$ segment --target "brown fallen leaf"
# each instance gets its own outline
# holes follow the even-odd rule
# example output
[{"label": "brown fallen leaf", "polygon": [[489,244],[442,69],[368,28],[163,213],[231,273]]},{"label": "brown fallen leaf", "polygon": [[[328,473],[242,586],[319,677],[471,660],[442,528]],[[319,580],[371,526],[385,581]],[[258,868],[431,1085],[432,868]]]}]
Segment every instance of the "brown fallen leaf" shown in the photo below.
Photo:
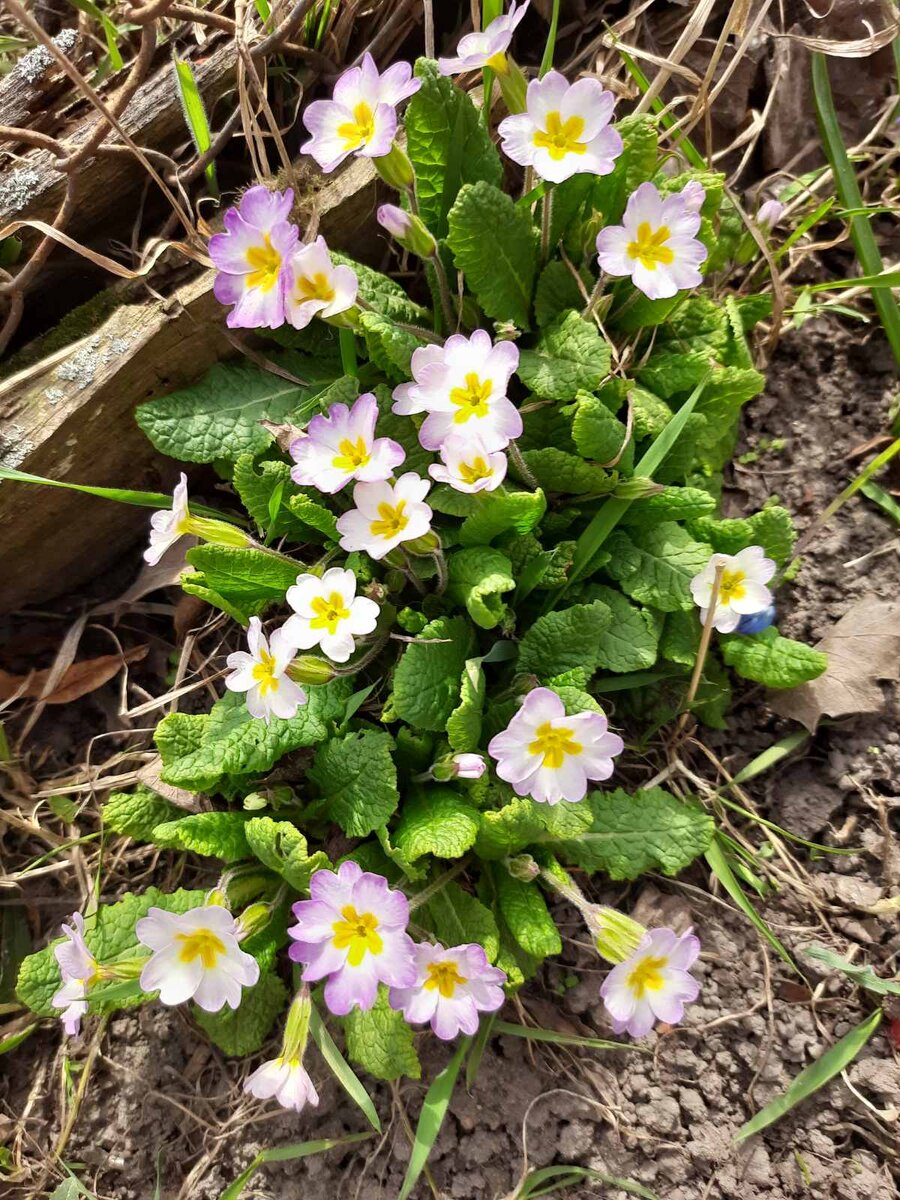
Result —
[{"label": "brown fallen leaf", "polygon": [[[65,671],[54,690],[43,698],[45,704],[64,704],[79,698],[97,689],[116,676],[123,666],[143,659],[150,648],[145,644],[130,649],[121,654],[108,655],[73,663]],[[37,699],[41,697],[52,667],[23,676],[16,675],[0,670],[0,699],[5,700],[15,697]]]},{"label": "brown fallen leaf", "polygon": [[828,667],[821,676],[790,691],[776,694],[770,700],[772,709],[780,715],[795,719],[814,733],[822,716],[836,717],[880,711],[884,698],[878,680],[900,680],[900,602],[869,597],[853,606],[815,647],[828,656]]}]

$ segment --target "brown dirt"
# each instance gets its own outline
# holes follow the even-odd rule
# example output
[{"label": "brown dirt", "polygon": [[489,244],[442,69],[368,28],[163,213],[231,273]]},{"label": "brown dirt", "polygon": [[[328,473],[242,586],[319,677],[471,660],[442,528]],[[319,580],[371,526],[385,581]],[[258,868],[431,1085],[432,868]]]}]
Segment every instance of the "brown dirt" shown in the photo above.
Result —
[{"label": "brown dirt", "polygon": [[[677,1031],[649,1035],[639,1052],[579,1053],[498,1037],[491,1041],[470,1094],[460,1084],[430,1163],[440,1195],[468,1200],[506,1197],[528,1165],[577,1164],[641,1183],[666,1200],[849,1200],[897,1197],[895,1125],[866,1107],[840,1078],[738,1152],[731,1138],[740,1125],[869,1011],[869,1002],[847,983],[828,975],[812,1004],[808,992],[725,899],[709,892],[706,871],[699,867],[680,880],[645,881],[629,892],[597,888],[596,897],[666,920],[692,922],[702,938],[701,996]],[[146,1200],[160,1178],[162,1200],[213,1200],[262,1147],[362,1130],[363,1117],[340,1093],[313,1049],[309,1064],[322,1097],[320,1109],[297,1117],[245,1102],[238,1088],[246,1066],[226,1060],[198,1038],[184,1012],[153,1008],[112,1019],[68,1153],[68,1161],[87,1164],[82,1179],[110,1200]],[[864,850],[848,857],[806,857],[798,885],[759,903],[762,913],[793,954],[813,939],[872,963],[883,974],[896,971],[900,942],[896,916],[867,912],[878,899],[898,892],[900,857],[896,852],[900,742],[897,693],[886,686],[884,713],[823,727],[801,756],[752,782],[747,790],[764,813],[799,835]],[[860,467],[852,451],[887,426],[892,387],[890,358],[879,336],[816,321],[784,340],[771,365],[768,391],[748,412],[741,451],[758,451],[757,461],[736,466],[725,493],[727,514],[750,511],[776,492],[804,528]],[[896,596],[897,549],[844,567],[897,538],[897,530],[877,507],[858,496],[845,507],[807,553],[797,580],[780,595],[782,632],[816,639],[858,599],[867,595]],[[422,1037],[424,1082],[375,1090],[386,1133],[360,1147],[265,1168],[243,1194],[256,1198],[389,1200],[397,1195],[410,1151],[398,1103],[414,1122],[428,1081],[446,1060],[447,1050]],[[566,950],[520,998],[530,1021],[568,1031],[609,1035],[598,993],[602,972],[574,912],[560,909]],[[59,1037],[48,1028],[2,1064],[9,1074],[0,1089],[10,1115],[21,1113],[37,1070],[44,1070],[25,1124],[27,1155],[38,1161],[58,1132]],[[729,733],[707,735],[707,744],[734,771],[792,727],[769,713],[757,688],[739,697]],[[878,1111],[900,1104],[900,1067],[882,1028],[847,1073],[854,1085]],[[568,1195],[622,1197],[622,1190],[586,1184]],[[781,451],[763,449],[773,437],[787,439]]]}]

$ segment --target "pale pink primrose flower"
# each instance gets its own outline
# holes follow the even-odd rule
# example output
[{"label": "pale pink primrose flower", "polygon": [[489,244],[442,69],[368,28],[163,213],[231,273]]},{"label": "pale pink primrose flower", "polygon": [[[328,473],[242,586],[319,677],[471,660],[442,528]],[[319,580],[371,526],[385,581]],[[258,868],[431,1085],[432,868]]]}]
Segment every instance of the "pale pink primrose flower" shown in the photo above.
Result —
[{"label": "pale pink primrose flower", "polygon": [[341,663],[347,662],[355,647],[355,638],[374,632],[379,614],[379,605],[368,598],[356,595],[357,581],[352,570],[336,567],[327,569],[321,577],[308,573],[298,575],[296,583],[287,590],[286,601],[295,612],[281,629],[289,644],[304,651],[318,645],[330,660]]},{"label": "pale pink primrose flower", "polygon": [[503,152],[521,166],[531,166],[541,179],[559,184],[578,172],[604,176],[611,173],[623,148],[621,136],[610,126],[616,98],[595,79],[582,79],[571,85],[561,73],[551,70],[541,79],[534,79],[528,84],[525,112],[506,117],[499,126]]},{"label": "pale pink primrose flower", "polygon": [[691,206],[695,199],[686,201],[683,191],[663,198],[653,183],[645,182],[634,191],[628,200],[622,224],[603,228],[597,236],[598,261],[602,270],[613,276],[630,276],[635,286],[651,299],[671,298],[680,290],[699,286],[703,278],[700,268],[707,256],[706,247],[696,238],[701,222],[700,212]]},{"label": "pale pink primrose flower", "polygon": [[65,1033],[69,1036],[75,1036],[79,1033],[81,1020],[88,1011],[87,994],[89,987],[99,978],[97,962],[87,946],[84,937],[84,918],[79,911],[71,916],[71,925],[63,924],[62,930],[67,940],[54,947],[54,955],[59,967],[63,983],[52,998],[53,1007],[62,1009],[61,1018]]},{"label": "pale pink primrose flower", "polygon": [[345,861],[336,873],[319,869],[310,880],[310,900],[295,903],[292,910],[298,923],[287,931],[293,942],[288,953],[293,961],[304,964],[303,982],[327,979],[323,996],[330,1012],[344,1016],[356,1007],[367,1011],[375,1003],[379,982],[392,987],[411,987],[417,977],[413,943],[406,932],[410,909],[405,894],[390,888],[383,876],[363,871],[355,862]]},{"label": "pale pink primrose flower", "polygon": [[354,271],[347,265],[333,263],[324,237],[318,236],[314,242],[297,247],[288,262],[285,290],[285,318],[295,329],[303,329],[317,316],[322,319],[331,318],[352,308],[357,300],[358,280]]},{"label": "pale pink primrose flower", "polygon": [[699,213],[705,201],[706,195],[704,187],[696,180],[690,180],[685,184],[680,193],[688,211]]},{"label": "pale pink primrose flower", "polygon": [[503,451],[489,451],[479,434],[468,435],[462,431],[449,435],[440,447],[441,464],[431,464],[428,468],[432,478],[464,493],[473,493],[496,490],[506,477],[507,461]]},{"label": "pale pink primrose flower", "polygon": [[603,984],[600,993],[616,1033],[628,1032],[634,1039],[646,1035],[657,1020],[672,1025],[682,1020],[685,1005],[695,1000],[699,993],[699,983],[688,972],[700,953],[700,943],[690,930],[680,936],[667,927],[647,931],[632,955],[612,969]]},{"label": "pale pink primrose flower", "polygon": [[701,623],[705,623],[712,594],[717,566],[722,569],[713,627],[720,633],[732,633],[740,623],[742,617],[762,612],[772,604],[772,593],[767,586],[777,569],[774,561],[766,557],[762,546],[750,546],[733,556],[719,553],[712,555],[706,567],[691,580],[690,587],[694,601],[700,609]]},{"label": "pale pink primrose flower", "polygon": [[455,433],[468,438],[478,435],[486,452],[501,450],[522,433],[522,418],[506,394],[509,381],[519,363],[519,351],[512,342],[504,341],[494,344],[486,330],[477,329],[468,338],[461,334],[452,334],[442,346],[431,345],[419,348],[412,354],[411,369],[414,381],[394,388],[393,412],[402,416],[423,412],[429,413],[419,432],[419,440],[426,449],[437,450]]},{"label": "pale pink primrose flower", "polygon": [[618,735],[609,732],[607,718],[602,714],[587,710],[567,717],[563,700],[549,688],[539,687],[530,691],[506,730],[495,736],[488,745],[488,752],[497,762],[497,776],[511,784],[518,795],[529,796],[536,801],[553,805],[561,801],[576,802],[583,800],[588,791],[588,782],[608,779],[614,771],[613,757],[623,752],[624,743]]},{"label": "pale pink primrose flower", "polygon": [[300,706],[307,704],[307,693],[286,674],[298,648],[286,635],[283,627],[276,630],[268,640],[263,633],[260,617],[251,617],[249,625],[247,639],[249,651],[237,651],[228,655],[226,662],[232,673],[225,677],[225,685],[228,690],[247,693],[246,704],[251,716],[269,723],[272,717],[292,719]]},{"label": "pale pink primrose flower", "polygon": [[140,986],[146,992],[159,992],[159,1000],[166,1005],[178,1005],[191,999],[207,1012],[218,1012],[225,1005],[235,1010],[241,1002],[242,988],[254,986],[259,977],[259,966],[255,958],[241,949],[238,943],[239,924],[226,907],[210,903],[179,914],[153,907],[135,925],[137,940],[153,951],[141,973]]},{"label": "pale pink primrose flower", "polygon": [[160,510],[153,513],[150,520],[150,531],[149,544],[143,555],[145,561],[151,565],[156,565],[167,551],[183,536],[190,532],[190,514],[188,504],[188,487],[186,474],[182,472],[174,489],[171,509]]},{"label": "pale pink primrose flower", "polygon": [[288,219],[293,202],[293,191],[272,192],[260,185],[249,189],[241,198],[238,208],[229,208],[224,215],[225,232],[216,234],[209,241],[209,253],[217,272],[214,284],[215,297],[222,303],[233,307],[226,320],[228,326],[234,328],[278,328],[285,320],[285,295],[288,262],[298,238],[298,230]]},{"label": "pale pink primrose flower", "polygon": [[301,153],[309,153],[326,173],[332,171],[351,154],[375,158],[385,156],[390,152],[398,122],[396,106],[419,90],[422,81],[413,78],[410,63],[397,62],[380,75],[371,54],[366,53],[361,64],[344,72],[336,82],[331,99],[315,101],[307,107],[302,120],[312,136],[301,147]]},{"label": "pale pink primrose flower", "polygon": [[262,1063],[244,1082],[243,1090],[259,1099],[275,1098],[282,1107],[299,1113],[308,1105],[317,1108],[319,1101],[318,1094],[307,1071],[299,1058],[279,1057]]},{"label": "pale pink primrose flower", "polygon": [[398,442],[388,438],[375,438],[375,431],[378,415],[377,401],[372,393],[365,393],[358,398],[350,409],[340,403],[332,405],[326,415],[317,415],[311,419],[304,434],[291,444],[290,451],[295,463],[291,473],[294,482],[331,494],[338,492],[350,481],[375,482],[390,479],[395,470],[405,459],[405,452]]},{"label": "pale pink primrose flower", "polygon": [[408,236],[412,228],[412,218],[410,214],[398,206],[391,204],[382,204],[377,210],[376,216],[379,224],[390,235],[399,241]]},{"label": "pale pink primrose flower", "polygon": [[784,204],[774,199],[771,199],[764,202],[760,207],[756,215],[756,219],[757,223],[762,230],[766,232],[770,231],[779,221],[784,211]]},{"label": "pale pink primrose flower", "polygon": [[504,1003],[503,985],[507,978],[505,972],[489,964],[483,947],[476,944],[465,944],[446,949],[440,945],[421,943],[414,945],[416,973],[415,981],[411,986],[390,988],[389,1005],[397,1011],[401,1011],[407,1022],[414,1024],[429,1022],[434,1033],[442,1040],[451,1040],[460,1033],[474,1035],[478,1029],[480,1012],[496,1012]]},{"label": "pale pink primrose flower", "polygon": [[529,0],[521,4],[513,0],[508,13],[495,17],[482,32],[477,31],[464,35],[458,43],[456,56],[439,58],[439,69],[441,74],[447,76],[487,67],[503,75],[508,68],[506,55],[514,33],[529,7]]},{"label": "pale pink primrose flower", "polygon": [[457,778],[477,780],[482,777],[488,767],[484,758],[481,754],[460,752],[453,755],[451,761],[452,775]]},{"label": "pale pink primrose flower", "polygon": [[424,501],[431,484],[412,471],[399,476],[396,482],[357,483],[353,491],[354,509],[343,514],[337,521],[341,548],[348,551],[363,550],[375,559],[380,559],[401,543],[414,540],[429,533],[433,510]]}]

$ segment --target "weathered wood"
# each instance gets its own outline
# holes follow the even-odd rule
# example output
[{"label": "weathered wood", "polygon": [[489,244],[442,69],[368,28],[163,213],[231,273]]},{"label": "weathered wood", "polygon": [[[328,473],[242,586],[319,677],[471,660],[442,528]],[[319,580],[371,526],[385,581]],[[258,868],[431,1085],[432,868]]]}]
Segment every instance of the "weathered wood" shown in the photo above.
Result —
[{"label": "weathered wood", "polygon": [[[206,271],[188,280],[164,299],[134,299],[139,284],[122,288],[123,302],[92,333],[0,384],[0,464],[55,479],[106,486],[168,490],[177,474],[177,464],[158,455],[137,426],[132,413],[136,404],[193,383],[217,360],[236,352],[225,334],[224,311],[212,295],[213,272]],[[0,482],[0,613],[77,589],[116,561],[123,550],[146,536],[148,511],[61,490]],[[376,197],[374,172],[368,160],[357,159],[330,181],[308,171],[296,183],[302,190],[299,221],[304,228],[312,211],[318,212],[325,237],[360,257],[371,257]]]}]

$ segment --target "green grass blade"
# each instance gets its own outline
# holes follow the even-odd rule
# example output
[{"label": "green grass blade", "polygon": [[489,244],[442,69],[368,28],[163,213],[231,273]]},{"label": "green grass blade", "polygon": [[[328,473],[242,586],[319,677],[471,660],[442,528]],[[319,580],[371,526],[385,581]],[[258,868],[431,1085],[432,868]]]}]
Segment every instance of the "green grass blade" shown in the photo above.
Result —
[{"label": "green grass blade", "polygon": [[[203,155],[210,149],[212,142],[207,113],[192,70],[190,62],[178,59],[173,50],[173,61],[178,89],[186,122],[197,150],[199,156]],[[206,179],[213,195],[219,195],[215,163],[211,161],[205,168]]]},{"label": "green grass blade", "polygon": [[811,293],[865,286],[873,290],[883,289],[892,290],[900,287],[900,270],[896,269],[879,271],[874,274],[858,276],[806,285],[805,290]]},{"label": "green grass blade", "polygon": [[800,1072],[784,1093],[768,1104],[740,1129],[736,1135],[736,1141],[741,1142],[777,1121],[788,1112],[814,1093],[850,1064],[877,1029],[882,1019],[882,1009],[877,1009],[864,1021],[827,1050],[821,1057]]},{"label": "green grass blade", "polygon": [[8,1053],[14,1050],[26,1040],[38,1027],[38,1023],[35,1022],[8,1036],[0,1041],[0,1055]]},{"label": "green grass blade", "polygon": [[[832,95],[826,57],[820,52],[813,52],[812,57],[812,81],[815,104],[823,146],[834,176],[836,193],[845,209],[862,208],[863,202],[856,175],[844,144]],[[850,234],[864,277],[880,276],[884,273],[883,263],[873,231],[866,217],[853,217],[850,221]],[[896,360],[900,365],[900,312],[895,297],[887,289],[879,288],[872,291],[872,298]]]},{"label": "green grass blade", "polygon": [[860,488],[861,493],[878,505],[895,521],[900,523],[900,504],[887,492],[876,483],[869,481],[862,484]]},{"label": "green grass blade", "polygon": [[382,1130],[380,1119],[373,1103],[365,1088],[343,1056],[331,1037],[316,1008],[312,1006],[310,1023],[310,1033],[320,1052],[341,1086],[361,1110],[375,1131],[381,1134]]},{"label": "green grass blade", "polygon": [[373,1134],[362,1132],[335,1139],[324,1139],[270,1148],[261,1151],[245,1170],[220,1194],[219,1200],[237,1200],[250,1180],[259,1168],[267,1163],[289,1161],[311,1156],[336,1148],[351,1145],[370,1138]]},{"label": "green grass blade", "polygon": [[602,1183],[607,1186],[641,1198],[641,1200],[658,1200],[656,1194],[640,1184],[633,1181],[608,1175],[592,1168],[573,1165],[558,1165],[532,1170],[524,1180],[515,1194],[515,1200],[533,1200],[584,1180],[590,1180]]},{"label": "green grass blade", "polygon": [[784,946],[755,909],[741,887],[725,855],[719,836],[717,834],[705,855],[711,869],[734,902],[738,906],[786,964],[803,978],[802,973],[797,966]]},{"label": "green grass blade", "polygon": [[771,746],[758,755],[742,768],[732,779],[732,784],[738,785],[750,780],[771,769],[789,755],[809,741],[811,736],[806,730],[800,730],[787,736]]},{"label": "green grass blade", "polygon": [[110,62],[114,70],[118,71],[123,69],[124,63],[117,44],[119,35],[119,30],[106,14],[91,0],[71,0],[73,6],[95,19],[102,27]]},{"label": "green grass blade", "polygon": [[397,1200],[408,1200],[423,1170],[443,1124],[460,1068],[471,1043],[471,1038],[465,1037],[460,1043],[452,1059],[429,1087],[418,1122],[408,1168]]},{"label": "green grass blade", "polygon": [[[687,135],[679,135],[674,144],[675,148],[682,150],[685,156],[695,169],[705,170],[709,167],[705,158],[697,149]],[[627,70],[643,95],[650,89],[650,81],[634,58],[618,45],[617,50],[622,57]],[[658,97],[651,102],[651,107],[654,113],[661,116],[660,121],[664,129],[669,130],[676,124],[676,117],[670,112],[663,112],[666,104]],[[611,28],[606,31],[612,33]]]},{"label": "green grass blade", "polygon": [[471,1052],[468,1057],[466,1064],[466,1073],[465,1077],[467,1090],[471,1090],[478,1073],[485,1049],[493,1033],[496,1020],[496,1014],[492,1013],[482,1018],[478,1032],[474,1038]]},{"label": "green grass blade", "polygon": [[531,1041],[547,1042],[563,1046],[572,1046],[589,1049],[641,1050],[633,1044],[562,1033],[537,1027],[529,1027],[497,1020],[494,1026],[494,1034],[519,1037]]},{"label": "green grass blade", "polygon": [[539,71],[539,77],[542,78],[552,67],[556,44],[559,23],[560,7],[560,0],[553,0],[551,19],[548,35]]}]

